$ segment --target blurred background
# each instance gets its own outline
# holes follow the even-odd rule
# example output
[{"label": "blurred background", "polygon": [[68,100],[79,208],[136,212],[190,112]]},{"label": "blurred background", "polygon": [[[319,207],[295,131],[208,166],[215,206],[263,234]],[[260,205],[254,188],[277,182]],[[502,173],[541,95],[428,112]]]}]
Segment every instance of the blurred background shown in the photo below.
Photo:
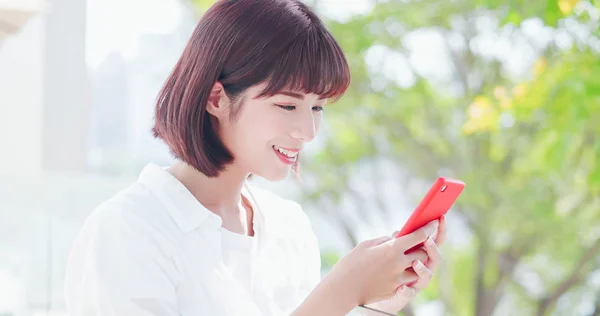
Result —
[{"label": "blurred background", "polygon": [[[327,107],[324,129],[303,157],[302,182],[291,179],[276,185],[257,178],[254,183],[302,203],[321,242],[323,276],[338,259],[360,241],[398,231],[437,175],[462,179],[468,186],[448,215],[450,227],[447,243],[443,246],[444,260],[431,285],[399,315],[600,315],[600,1],[568,0],[306,0],[322,17],[346,53],[354,77],[348,93],[337,103]],[[169,165],[173,161],[164,145],[149,134],[155,96],[181,52],[198,18],[214,1],[193,0],[0,0],[0,316],[65,315],[62,287],[64,267],[73,238],[92,209],[134,181],[146,162]]]}]

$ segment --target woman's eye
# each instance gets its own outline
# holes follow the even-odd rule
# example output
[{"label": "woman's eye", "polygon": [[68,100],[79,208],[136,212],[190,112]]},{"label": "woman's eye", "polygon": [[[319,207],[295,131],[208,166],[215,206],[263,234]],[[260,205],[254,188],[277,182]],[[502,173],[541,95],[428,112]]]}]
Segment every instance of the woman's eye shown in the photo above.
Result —
[{"label": "woman's eye", "polygon": [[[287,111],[292,111],[296,109],[296,106],[294,105],[284,105],[274,104],[277,106]],[[319,112],[324,110],[323,106],[315,106],[311,109],[314,111]]]},{"label": "woman's eye", "polygon": [[275,105],[287,111],[291,111],[295,109],[295,106],[291,105],[279,105],[277,104]]}]

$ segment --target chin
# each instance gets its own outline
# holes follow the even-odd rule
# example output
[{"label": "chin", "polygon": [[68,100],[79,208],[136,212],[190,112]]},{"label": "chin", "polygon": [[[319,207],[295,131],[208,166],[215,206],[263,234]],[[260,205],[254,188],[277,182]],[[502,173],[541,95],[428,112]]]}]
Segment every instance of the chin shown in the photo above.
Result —
[{"label": "chin", "polygon": [[265,172],[257,173],[256,175],[261,177],[267,180],[272,182],[276,182],[284,180],[290,175],[291,168],[287,168],[289,169],[282,169],[276,170],[272,169]]}]

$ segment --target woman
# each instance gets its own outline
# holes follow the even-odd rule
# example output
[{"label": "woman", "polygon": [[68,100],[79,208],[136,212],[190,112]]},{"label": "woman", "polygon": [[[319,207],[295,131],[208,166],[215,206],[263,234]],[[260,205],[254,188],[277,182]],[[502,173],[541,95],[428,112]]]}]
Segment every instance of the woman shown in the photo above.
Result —
[{"label": "woman", "polygon": [[[445,237],[445,220],[432,222],[415,233],[396,239],[385,237],[363,242],[340,261],[324,279],[320,280],[319,248],[307,217],[297,204],[246,184],[250,174],[274,181],[284,179],[291,170],[298,172],[298,157],[304,145],[312,140],[318,132],[325,102],[340,98],[350,82],[348,66],[341,49],[316,15],[298,0],[222,0],[214,4],[200,20],[182,55],[158,96],[153,133],[168,145],[178,162],[165,169],[150,163],[142,172],[137,182],[97,208],[86,221],[73,246],[67,265],[65,287],[69,315],[344,315],[360,304],[394,311],[399,310],[427,285],[440,258],[438,247]],[[424,248],[405,254],[406,249],[425,241]]]}]

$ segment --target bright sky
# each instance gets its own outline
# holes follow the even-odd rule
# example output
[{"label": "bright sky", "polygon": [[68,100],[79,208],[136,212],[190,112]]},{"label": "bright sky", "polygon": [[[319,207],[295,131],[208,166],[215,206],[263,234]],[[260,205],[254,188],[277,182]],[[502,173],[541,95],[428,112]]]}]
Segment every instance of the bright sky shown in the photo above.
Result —
[{"label": "bright sky", "polygon": [[168,33],[175,28],[182,15],[180,1],[174,0],[87,0],[88,5],[87,10],[88,19],[87,28],[87,56],[89,66],[95,69],[109,53],[116,50],[121,52],[127,58],[132,58],[136,56],[137,41],[140,36],[147,33]]},{"label": "bright sky", "polygon": [[[88,65],[93,69],[97,68],[110,52],[117,51],[130,60],[136,57],[138,40],[142,35],[150,33],[170,33],[184,17],[180,0],[87,0],[88,25],[87,50]],[[408,34],[403,41],[412,53],[409,59],[404,56],[385,47],[372,47],[366,56],[366,61],[370,68],[395,81],[399,86],[408,87],[414,83],[415,78],[409,67],[409,62],[419,74],[447,81],[452,74],[451,63],[438,53],[444,50],[444,40],[440,33],[432,29],[425,29]],[[532,51],[526,51],[529,45],[511,45],[507,38],[498,38],[495,34],[495,22],[488,17],[482,16],[477,26],[484,34],[471,44],[473,49],[485,55],[507,59],[507,69],[515,74],[527,68],[534,56]],[[365,14],[373,9],[374,0],[316,0],[318,12],[322,16],[344,22],[355,15]],[[523,30],[532,38],[549,40],[551,35],[539,20],[533,19],[523,24]],[[452,44],[460,43],[460,40],[451,39]],[[303,0],[312,5],[315,0]],[[568,35],[565,41],[569,40]]]},{"label": "bright sky", "polygon": [[[98,67],[102,61],[111,52],[116,50],[122,53],[128,59],[136,56],[137,39],[142,35],[148,33],[168,33],[174,29],[182,18],[182,7],[179,0],[87,0],[88,5],[87,10],[88,18],[87,43],[88,65],[94,69]],[[345,20],[356,14],[361,14],[371,11],[373,2],[369,0],[320,0],[318,7],[319,13],[338,20]]]}]

